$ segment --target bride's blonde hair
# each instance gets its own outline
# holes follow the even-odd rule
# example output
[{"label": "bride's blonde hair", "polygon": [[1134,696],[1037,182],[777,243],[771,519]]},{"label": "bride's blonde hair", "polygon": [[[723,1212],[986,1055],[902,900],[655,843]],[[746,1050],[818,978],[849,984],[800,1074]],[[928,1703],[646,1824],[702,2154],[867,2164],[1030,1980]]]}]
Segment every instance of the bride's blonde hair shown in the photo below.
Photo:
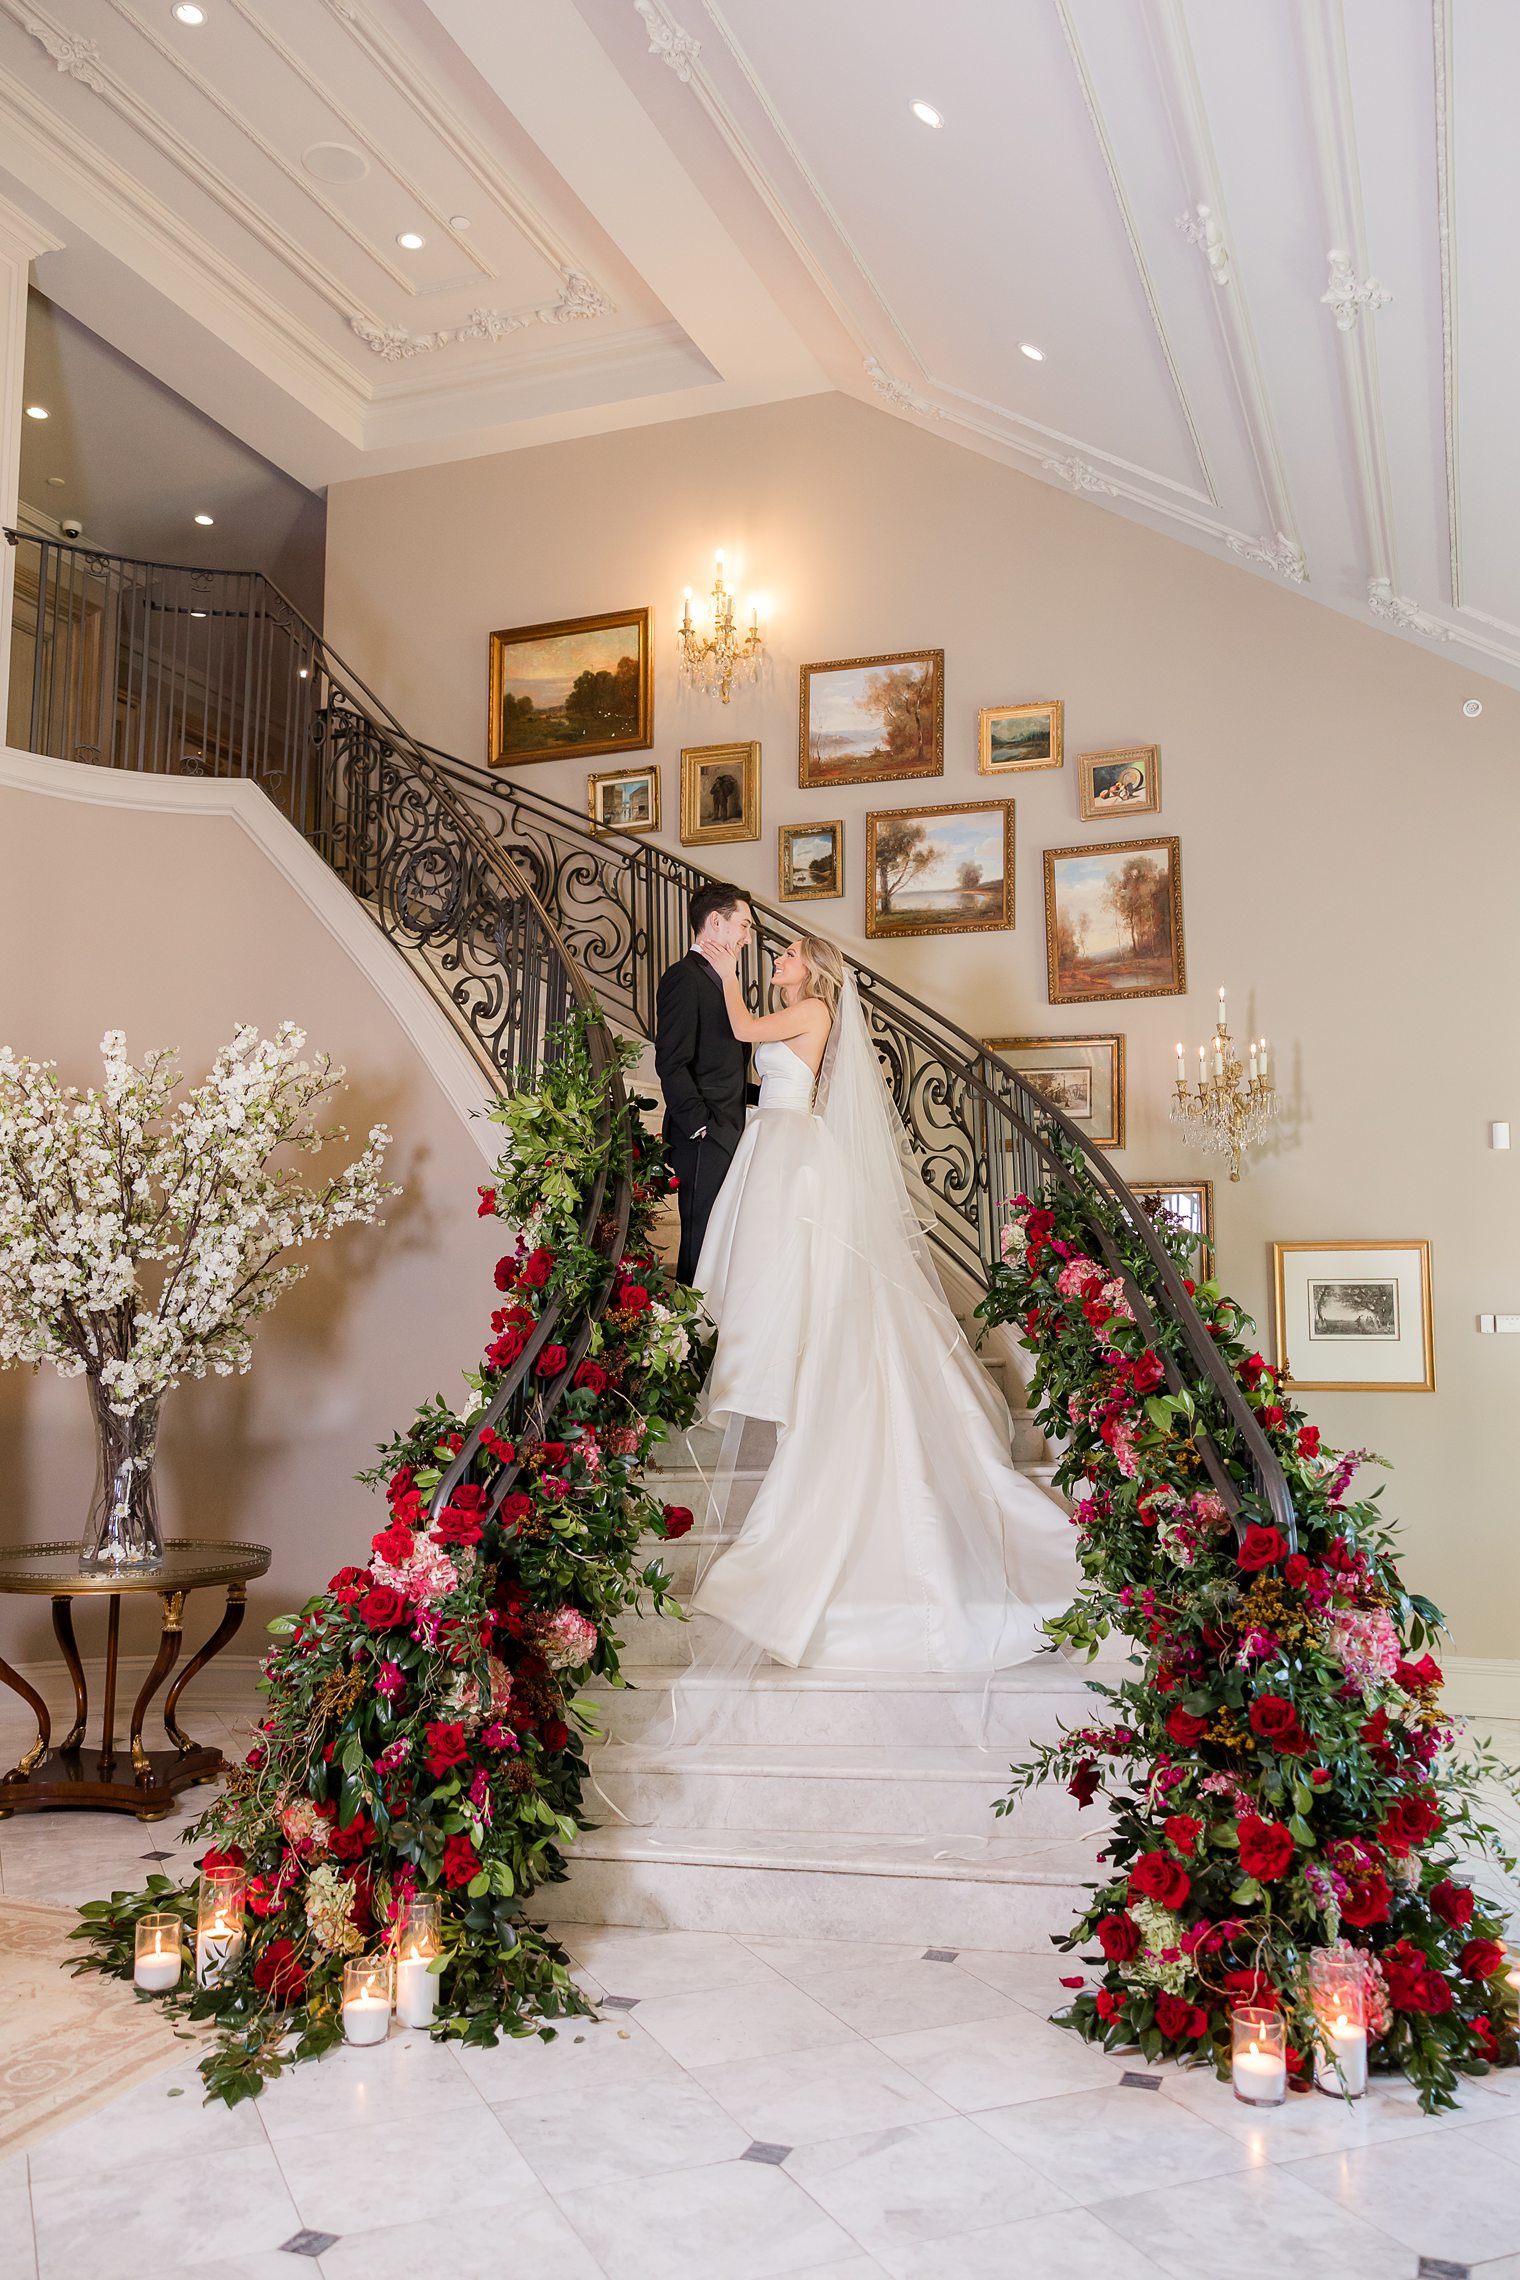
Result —
[{"label": "bride's blonde hair", "polygon": [[837,1012],[845,976],[843,959],[838,949],[825,938],[804,934],[799,939],[799,950],[808,971],[798,993],[799,998],[814,997],[823,1002],[832,1018]]}]

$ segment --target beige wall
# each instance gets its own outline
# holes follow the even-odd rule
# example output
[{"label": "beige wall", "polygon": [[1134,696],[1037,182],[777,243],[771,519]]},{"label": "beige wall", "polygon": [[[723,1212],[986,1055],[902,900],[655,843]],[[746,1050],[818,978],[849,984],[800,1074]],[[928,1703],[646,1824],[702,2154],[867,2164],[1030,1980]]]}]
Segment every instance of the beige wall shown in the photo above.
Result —
[{"label": "beige wall", "polygon": [[[58,1064],[67,1082],[98,1080],[101,1033],[121,1026],[135,1056],[154,1045],[177,1044],[185,1071],[197,1078],[240,1019],[271,1029],[288,1017],[349,1072],[337,1113],[357,1136],[378,1120],[392,1126],[391,1176],[404,1186],[381,1228],[344,1230],[311,1253],[311,1272],[259,1326],[249,1375],[183,1384],[165,1402],[160,1471],[165,1532],[261,1541],[275,1550],[237,1651],[260,1651],[263,1621],[323,1585],[336,1566],[364,1552],[379,1517],[374,1496],[351,1478],[423,1396],[458,1388],[490,1309],[491,1228],[474,1213],[483,1158],[460,1109],[474,1082],[441,1017],[401,996],[400,1012],[383,995],[391,952],[375,937],[381,987],[364,967],[372,931],[325,873],[307,892],[336,898],[338,923],[357,917],[358,953],[352,955],[286,874],[230,814],[100,806],[3,784],[0,793],[5,892],[0,898],[0,1041]],[[13,1369],[0,1372],[0,1542],[77,1538],[93,1483],[93,1438],[84,1383]],[[49,1653],[45,1603],[0,1598],[0,1653],[38,1660]],[[322,870],[271,809],[262,828],[291,841],[294,858]],[[83,776],[99,791],[101,775],[40,762],[27,767]],[[191,1603],[192,1641],[212,1603]],[[125,1634],[129,1650],[145,1640],[137,1622]],[[81,1618],[81,1642],[91,1652],[94,1626]]]},{"label": "beige wall", "polygon": [[[1488,1151],[1487,1120],[1520,1117],[1512,850],[1520,840],[1520,698],[1461,662],[1440,658],[843,398],[823,397],[337,486],[330,499],[328,634],[415,731],[462,755],[483,757],[488,630],[644,602],[655,606],[656,731],[668,845],[677,845],[679,747],[736,737],[764,742],[764,838],[714,854],[713,867],[773,897],[778,822],[845,815],[849,888],[843,901],[798,906],[810,922],[860,947],[865,810],[1012,793],[1018,830],[1016,931],[872,947],[877,964],[981,1033],[1123,1030],[1129,1042],[1129,1145],[1118,1161],[1133,1176],[1219,1174],[1219,1162],[1184,1151],[1165,1120],[1174,1041],[1207,1035],[1215,986],[1229,983],[1236,1030],[1272,1038],[1285,1115],[1240,1186],[1216,1185],[1222,1275],[1268,1330],[1271,1239],[1426,1236],[1434,1241],[1438,1393],[1310,1397],[1328,1437],[1385,1452],[1397,1467],[1384,1502],[1405,1521],[1409,1578],[1448,1606],[1463,1655],[1519,1657],[1520,1537],[1509,1432],[1520,1376],[1520,1340],[1477,1335],[1478,1312],[1520,1308],[1520,1155]],[[1162,747],[1164,808],[1153,828],[1181,837],[1190,995],[1060,1012],[1046,1002],[1040,850],[1112,836],[1078,820],[1075,770],[981,780],[974,759],[979,706],[1063,697],[1069,752],[1151,740]],[[946,775],[934,784],[802,793],[795,777],[798,663],[930,645],[947,651]],[[700,591],[717,544],[770,601],[767,679],[725,707],[677,688],[671,635],[684,583]],[[586,766],[563,762],[531,769],[535,784],[578,806]]]}]

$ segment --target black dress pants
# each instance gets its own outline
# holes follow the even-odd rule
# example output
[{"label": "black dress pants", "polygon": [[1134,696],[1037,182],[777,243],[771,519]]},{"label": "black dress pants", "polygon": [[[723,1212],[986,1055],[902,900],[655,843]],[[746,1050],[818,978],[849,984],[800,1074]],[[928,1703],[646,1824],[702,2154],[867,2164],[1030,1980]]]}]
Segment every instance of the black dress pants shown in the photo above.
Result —
[{"label": "black dress pants", "polygon": [[681,1234],[677,1267],[677,1281],[688,1285],[692,1282],[714,1202],[731,1165],[733,1150],[711,1136],[704,1139],[671,1139],[667,1144],[667,1154],[678,1185],[678,1203]]}]

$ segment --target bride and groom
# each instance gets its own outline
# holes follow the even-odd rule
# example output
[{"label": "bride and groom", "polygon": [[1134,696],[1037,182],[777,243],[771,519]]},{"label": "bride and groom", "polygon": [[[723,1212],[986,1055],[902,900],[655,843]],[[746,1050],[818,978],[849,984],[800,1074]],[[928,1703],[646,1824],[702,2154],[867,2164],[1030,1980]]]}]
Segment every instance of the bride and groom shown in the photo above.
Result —
[{"label": "bride and groom", "polygon": [[[737,1539],[707,1569],[692,1604],[780,1663],[809,1667],[987,1672],[1038,1652],[1043,1621],[1070,1603],[1076,1574],[1067,1515],[1011,1463],[1009,1416],[945,1298],[924,1233],[933,1211],[871,1041],[854,982],[833,944],[803,934],[773,959],[770,1013],[749,1012],[737,964],[754,931],[751,910],[740,891],[710,882],[691,898],[692,950],[661,978],[655,1064],[665,1094],[667,1150],[680,1188],[680,1278],[701,1290],[719,1338],[705,1397],[706,1419],[725,1428],[724,1477],[753,1449],[756,1425],[774,1429],[774,1451]],[[746,1123],[750,1047],[760,1081],[757,1105]]]}]

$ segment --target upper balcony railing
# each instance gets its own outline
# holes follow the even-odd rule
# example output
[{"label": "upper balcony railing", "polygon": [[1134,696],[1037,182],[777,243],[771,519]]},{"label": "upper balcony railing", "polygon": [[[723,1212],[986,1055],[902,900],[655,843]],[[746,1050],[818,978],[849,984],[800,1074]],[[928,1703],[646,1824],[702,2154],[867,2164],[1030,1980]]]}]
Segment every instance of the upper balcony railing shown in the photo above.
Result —
[{"label": "upper balcony railing", "polygon": [[[35,751],[109,765],[248,777],[257,780],[428,976],[498,1080],[533,1055],[548,1025],[591,995],[625,1026],[651,1035],[659,974],[689,947],[688,897],[708,876],[645,838],[603,831],[513,774],[469,764],[416,742],[263,577],[133,562],[50,541],[21,540],[10,739]],[[1103,1152],[976,1038],[894,983],[850,959],[870,1026],[937,1209],[936,1245],[959,1273],[984,1286],[1014,1197],[1058,1185],[1083,1208],[1089,1250],[1123,1281],[1137,1323],[1161,1356],[1169,1384],[1206,1383],[1211,1430],[1198,1438],[1204,1466],[1233,1516],[1259,1507],[1293,1538],[1292,1498],[1272,1448],[1204,1326],[1156,1226]],[[772,953],[799,930],[783,912],[757,902],[757,949]],[[1147,1257],[1146,1290],[1124,1264],[1123,1243]]]}]

